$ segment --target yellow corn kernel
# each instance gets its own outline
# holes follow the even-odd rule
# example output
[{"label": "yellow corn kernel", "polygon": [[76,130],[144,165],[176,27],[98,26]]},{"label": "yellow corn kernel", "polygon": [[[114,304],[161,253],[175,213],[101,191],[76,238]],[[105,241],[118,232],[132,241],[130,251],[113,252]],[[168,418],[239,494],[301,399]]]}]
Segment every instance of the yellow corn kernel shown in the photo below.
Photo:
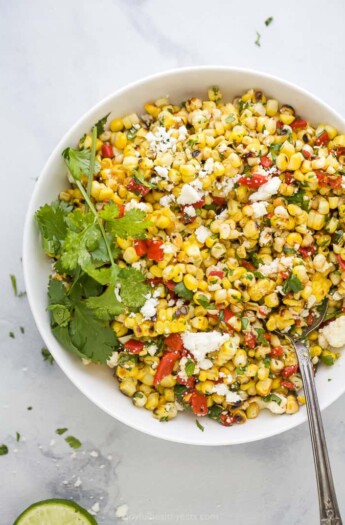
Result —
[{"label": "yellow corn kernel", "polygon": [[129,264],[131,264],[138,261],[140,258],[136,253],[135,248],[133,247],[128,247],[124,252],[122,256],[125,261]]},{"label": "yellow corn kernel", "polygon": [[240,368],[245,367],[248,361],[247,354],[245,351],[245,350],[240,349],[238,350],[237,350],[235,355],[233,358],[233,362],[235,366]]},{"label": "yellow corn kernel", "polygon": [[159,400],[159,396],[158,392],[153,392],[148,395],[147,401],[145,407],[148,410],[153,410],[158,406]]},{"label": "yellow corn kernel", "polygon": [[122,323],[115,321],[112,323],[112,327],[117,337],[121,337],[127,334],[128,330]]},{"label": "yellow corn kernel", "polygon": [[256,384],[256,389],[257,393],[261,396],[266,396],[270,393],[272,385],[272,379],[268,378],[266,379],[261,381],[260,379]]},{"label": "yellow corn kernel", "polygon": [[265,297],[264,299],[265,305],[269,307],[269,308],[273,308],[279,305],[279,297],[277,293],[273,292]]},{"label": "yellow corn kernel", "polygon": [[119,388],[122,393],[129,397],[131,397],[135,394],[137,381],[134,379],[129,378],[120,382]]},{"label": "yellow corn kernel", "polygon": [[131,241],[127,239],[123,239],[119,237],[117,237],[117,243],[120,248],[124,250],[131,246]]},{"label": "yellow corn kernel", "polygon": [[208,327],[208,321],[207,317],[205,317],[197,316],[190,320],[190,323],[194,329],[201,331],[206,331],[206,330]]},{"label": "yellow corn kernel", "polygon": [[213,367],[211,369],[207,370],[201,370],[199,374],[199,379],[200,381],[204,381],[209,380],[214,381],[218,380],[219,375],[218,370],[217,368]]},{"label": "yellow corn kernel", "polygon": [[122,119],[118,118],[116,118],[112,120],[110,124],[110,128],[112,132],[117,132],[122,130],[124,126],[123,123]]},{"label": "yellow corn kernel", "polygon": [[209,380],[207,380],[203,382],[199,382],[196,386],[196,388],[200,393],[207,394],[211,394],[213,390],[214,384],[214,382]]},{"label": "yellow corn kernel", "polygon": [[198,281],[194,276],[190,274],[186,274],[183,279],[183,282],[185,286],[188,290],[193,291],[197,290],[198,286]]},{"label": "yellow corn kernel", "polygon": [[324,227],[325,223],[325,216],[320,213],[316,212],[315,210],[311,210],[308,215],[308,219],[307,226],[312,229],[316,230],[320,230]]},{"label": "yellow corn kernel", "polygon": [[118,132],[116,136],[115,143],[114,142],[115,147],[121,150],[123,150],[127,144],[127,138],[126,134],[122,132]]},{"label": "yellow corn kernel", "polygon": [[261,381],[263,381],[267,379],[269,375],[269,368],[263,367],[262,367],[258,369],[258,379]]},{"label": "yellow corn kernel", "polygon": [[345,147],[345,135],[337,135],[333,140],[333,146],[337,147]]},{"label": "yellow corn kernel", "polygon": [[259,407],[257,403],[255,402],[251,402],[247,408],[246,411],[246,415],[248,419],[255,419],[259,414]]},{"label": "yellow corn kernel", "polygon": [[276,161],[276,165],[279,170],[284,171],[287,169],[289,160],[286,154],[283,154],[281,153],[277,156]]},{"label": "yellow corn kernel", "polygon": [[299,411],[299,406],[295,396],[291,395],[290,394],[287,398],[286,413],[289,414],[293,414]]}]

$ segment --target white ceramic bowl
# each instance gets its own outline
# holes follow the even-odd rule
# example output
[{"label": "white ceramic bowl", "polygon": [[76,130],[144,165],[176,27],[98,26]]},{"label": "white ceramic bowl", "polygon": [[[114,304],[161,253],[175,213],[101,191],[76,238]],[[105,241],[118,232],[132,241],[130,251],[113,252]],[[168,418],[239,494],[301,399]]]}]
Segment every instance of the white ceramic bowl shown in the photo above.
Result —
[{"label": "white ceramic bowl", "polygon": [[[49,158],[38,181],[28,209],[24,238],[23,260],[27,294],[37,326],[45,342],[58,364],[73,383],[92,401],[103,410],[120,421],[136,429],[156,437],[177,442],[202,445],[221,445],[245,443],[266,438],[297,426],[306,420],[306,411],[304,407],[295,415],[275,416],[264,410],[257,419],[249,421],[244,425],[224,427],[206,418],[201,418],[206,431],[200,432],[195,423],[195,417],[190,413],[182,413],[174,420],[168,423],[159,423],[148,411],[134,407],[130,399],[121,394],[109,368],[95,365],[85,366],[70,354],[59,344],[50,331],[49,316],[47,312],[47,284],[51,265],[42,250],[37,228],[34,219],[34,213],[42,205],[56,199],[58,193],[67,186],[66,170],[60,154],[67,146],[74,146],[82,135],[99,119],[110,111],[111,117],[120,116],[135,111],[141,114],[145,102],[168,94],[172,101],[178,103],[192,96],[205,97],[209,86],[219,85],[225,100],[230,101],[237,95],[250,88],[261,89],[268,95],[293,106],[297,112],[315,124],[325,122],[333,125],[340,130],[345,131],[345,121],[332,109],[313,95],[290,83],[263,73],[236,68],[222,67],[198,67],[170,71],[144,79],[119,90],[106,98],[91,109],[66,133]],[[339,359],[333,367],[320,366],[316,379],[321,408],[325,408],[337,399],[345,390],[344,371],[344,358]]]}]

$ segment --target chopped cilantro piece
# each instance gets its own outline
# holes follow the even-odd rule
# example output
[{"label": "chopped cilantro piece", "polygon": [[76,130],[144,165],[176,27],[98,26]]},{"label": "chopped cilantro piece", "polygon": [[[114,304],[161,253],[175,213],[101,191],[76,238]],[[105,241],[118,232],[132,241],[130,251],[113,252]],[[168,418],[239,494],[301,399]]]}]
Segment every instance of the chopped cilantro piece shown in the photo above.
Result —
[{"label": "chopped cilantro piece", "polygon": [[27,409],[29,411],[31,411],[33,407],[32,406],[28,406]]},{"label": "chopped cilantro piece", "polygon": [[270,394],[262,398],[264,402],[268,402],[273,401],[277,403],[279,405],[281,404],[282,400],[280,397],[274,394]]},{"label": "chopped cilantro piece", "polygon": [[65,439],[65,440],[69,445],[72,448],[76,449],[81,447],[82,445],[82,444],[78,439],[73,436],[67,436]]},{"label": "chopped cilantro piece", "polygon": [[25,332],[25,328],[22,326],[20,326],[20,331],[23,335]]},{"label": "chopped cilantro piece", "polygon": [[13,331],[10,331],[9,333],[9,337],[14,339],[15,337],[15,335]]},{"label": "chopped cilantro piece", "polygon": [[265,337],[266,330],[262,328],[255,328],[255,330],[257,333],[257,341],[258,343],[266,346],[269,344]]},{"label": "chopped cilantro piece", "polygon": [[305,211],[309,211],[309,205],[310,199],[306,195],[304,191],[302,190],[298,190],[294,195],[290,196],[286,196],[284,197],[286,201],[290,204],[295,204],[299,206]]},{"label": "chopped cilantro piece", "polygon": [[8,453],[8,449],[7,445],[3,444],[1,444],[0,447],[0,456],[5,455],[9,454]]},{"label": "chopped cilantro piece", "polygon": [[11,282],[13,290],[15,296],[19,295],[18,294],[17,284],[15,275],[11,274],[10,277]]},{"label": "chopped cilantro piece", "polygon": [[200,294],[198,297],[198,301],[201,306],[206,309],[213,309],[215,308],[215,304],[214,303],[210,303],[206,295]]},{"label": "chopped cilantro piece", "polygon": [[295,254],[296,252],[297,251],[292,248],[285,246],[283,248],[284,253],[289,254]]},{"label": "chopped cilantro piece", "polygon": [[268,26],[273,22],[273,17],[272,16],[268,17],[265,21],[265,25]]},{"label": "chopped cilantro piece", "polygon": [[335,362],[335,360],[333,356],[331,355],[321,355],[320,358],[323,364],[325,364],[327,366],[333,366]]},{"label": "chopped cilantro piece", "polygon": [[241,317],[241,330],[246,330],[249,324],[249,322],[248,318],[243,317],[242,319]]},{"label": "chopped cilantro piece", "polygon": [[42,356],[45,362],[46,361],[48,362],[52,365],[54,363],[54,359],[53,357],[47,348],[42,348],[41,351]]},{"label": "chopped cilantro piece", "polygon": [[19,432],[16,432],[16,442],[19,442],[21,438],[21,436]]},{"label": "chopped cilantro piece", "polygon": [[138,170],[134,170],[134,175],[137,181],[138,182],[151,189],[157,188],[157,186],[156,185],[151,183],[145,179],[144,174]]},{"label": "chopped cilantro piece", "polygon": [[205,430],[203,425],[196,419],[196,421],[195,419],[196,425],[199,429],[199,431],[200,429],[203,433],[204,431]]},{"label": "chopped cilantro piece", "polygon": [[218,419],[224,410],[224,408],[220,405],[216,405],[216,404],[209,407],[208,412],[208,417],[210,417],[212,419]]},{"label": "chopped cilantro piece", "polygon": [[192,301],[193,297],[193,292],[187,289],[184,284],[182,280],[181,282],[177,284],[174,288],[174,292],[182,299],[188,301]]},{"label": "chopped cilantro piece", "polygon": [[55,433],[59,435],[61,435],[68,431],[68,429],[66,428],[60,428],[56,429]]},{"label": "chopped cilantro piece", "polygon": [[303,286],[301,282],[297,276],[293,274],[290,275],[290,276],[285,282],[282,290],[285,294],[289,292],[297,293],[303,290]]},{"label": "chopped cilantro piece", "polygon": [[195,362],[190,359],[188,359],[185,366],[185,371],[188,377],[191,377],[193,375],[195,368]]},{"label": "chopped cilantro piece", "polygon": [[146,236],[146,230],[153,224],[149,221],[145,221],[144,219],[147,214],[143,211],[138,209],[131,209],[121,218],[106,222],[106,229],[110,234],[118,236],[126,240],[129,237],[136,239],[144,239]]},{"label": "chopped cilantro piece", "polygon": [[260,38],[261,40],[261,35],[257,30],[256,35],[255,45],[258,45],[256,46],[261,47]]}]

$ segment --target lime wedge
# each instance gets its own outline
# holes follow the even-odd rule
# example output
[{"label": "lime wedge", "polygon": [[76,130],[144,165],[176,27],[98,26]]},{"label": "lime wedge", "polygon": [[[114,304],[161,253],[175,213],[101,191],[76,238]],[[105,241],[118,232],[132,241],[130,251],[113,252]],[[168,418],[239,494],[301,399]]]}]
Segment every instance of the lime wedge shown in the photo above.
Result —
[{"label": "lime wedge", "polygon": [[59,499],[49,499],[35,503],[26,509],[17,519],[14,523],[14,525],[97,525],[97,523],[93,517],[84,509],[75,503],[69,500]]}]

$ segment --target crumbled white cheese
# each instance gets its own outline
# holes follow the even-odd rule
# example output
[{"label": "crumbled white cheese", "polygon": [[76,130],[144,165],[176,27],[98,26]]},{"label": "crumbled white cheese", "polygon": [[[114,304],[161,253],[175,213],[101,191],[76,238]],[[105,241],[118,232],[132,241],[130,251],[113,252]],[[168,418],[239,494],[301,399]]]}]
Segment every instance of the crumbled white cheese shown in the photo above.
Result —
[{"label": "crumbled white cheese", "polygon": [[184,208],[184,213],[190,217],[194,217],[196,216],[196,212],[194,207],[190,205]]},{"label": "crumbled white cheese", "polygon": [[273,237],[272,234],[273,230],[270,228],[264,228],[261,232],[259,239],[259,245],[262,247],[266,246],[272,242],[273,241]]},{"label": "crumbled white cheese", "polygon": [[125,211],[129,211],[133,209],[138,209],[142,211],[147,212],[150,210],[150,207],[146,204],[142,202],[139,202],[134,199],[130,199],[132,200],[126,204],[125,207]]},{"label": "crumbled white cheese", "polygon": [[285,269],[290,269],[293,267],[294,257],[282,256],[279,261],[279,265],[280,263],[284,268]]},{"label": "crumbled white cheese", "polygon": [[181,205],[184,205],[193,204],[201,200],[203,196],[203,193],[199,192],[189,184],[186,184],[182,187],[180,196],[177,199],[177,203]]},{"label": "crumbled white cheese", "polygon": [[214,169],[214,159],[210,157],[210,158],[207,159],[204,165],[204,169],[207,173],[208,174],[212,174],[212,173]]},{"label": "crumbled white cheese", "polygon": [[151,131],[147,133],[146,138],[150,145],[151,150],[157,153],[164,153],[169,151],[176,152],[176,139],[171,136],[171,133],[175,130],[166,130],[163,126],[159,126],[154,132]]},{"label": "crumbled white cheese", "polygon": [[284,395],[278,394],[274,394],[281,399],[280,405],[278,402],[277,402],[273,400],[269,401],[270,402],[265,403],[267,409],[269,409],[272,413],[277,414],[282,414],[286,412],[287,400]]},{"label": "crumbled white cheese", "polygon": [[272,274],[276,274],[278,271],[279,263],[279,259],[274,259],[273,261],[267,264],[260,264],[258,268],[258,271],[264,275],[266,276],[270,276]]},{"label": "crumbled white cheese", "polygon": [[[227,334],[222,334],[216,331],[208,332],[200,332],[196,333],[187,331],[182,333],[182,337],[183,343],[185,348],[191,352],[198,363],[199,363],[205,358],[207,354],[219,349],[222,344],[226,341],[230,340],[230,336]],[[235,344],[235,338],[232,338],[233,344]],[[236,338],[237,345],[238,338]]]},{"label": "crumbled white cheese", "polygon": [[158,346],[156,344],[152,343],[145,348],[150,356],[154,356],[156,353],[158,349]]},{"label": "crumbled white cheese", "polygon": [[115,514],[115,516],[121,520],[127,520],[128,518],[128,505],[124,504],[117,507]]},{"label": "crumbled white cheese", "polygon": [[257,201],[264,201],[268,200],[271,196],[277,193],[279,188],[281,184],[281,180],[277,177],[273,177],[273,178],[269,180],[258,188],[258,191],[252,194],[249,198],[252,202]]},{"label": "crumbled white cheese", "polygon": [[168,195],[164,195],[164,196],[160,198],[160,205],[164,207],[169,207],[171,203],[175,201],[175,196],[172,194]]},{"label": "crumbled white cheese", "polygon": [[179,369],[178,374],[180,378],[184,381],[188,381],[189,378],[186,372],[185,367],[188,361],[188,358],[186,357],[182,357],[179,364]]},{"label": "crumbled white cheese", "polygon": [[186,139],[188,135],[188,131],[186,127],[183,125],[178,128],[179,133],[178,140],[178,141],[182,141]]},{"label": "crumbled white cheese", "polygon": [[168,168],[160,166],[155,166],[154,168],[156,173],[162,178],[164,179],[168,179],[168,172],[169,172]]},{"label": "crumbled white cheese", "polygon": [[229,177],[223,177],[221,181],[222,182],[217,182],[215,185],[220,194],[221,197],[227,197],[234,186],[238,181],[241,177],[239,174],[231,178]]},{"label": "crumbled white cheese", "polygon": [[267,207],[268,203],[264,202],[254,202],[251,206],[251,207],[253,211],[253,217],[255,218],[259,218],[266,215],[267,213]]},{"label": "crumbled white cheese", "polygon": [[113,368],[114,368],[117,366],[119,357],[119,353],[115,351],[114,351],[107,361],[106,363],[108,367]]},{"label": "crumbled white cheese", "polygon": [[176,251],[175,246],[170,243],[165,243],[163,247],[163,252],[164,254],[173,253]]},{"label": "crumbled white cheese", "polygon": [[144,272],[146,268],[146,262],[143,258],[142,260],[132,263],[132,267],[142,272]]},{"label": "crumbled white cheese", "polygon": [[157,298],[153,297],[151,297],[150,293],[145,296],[146,300],[145,304],[141,307],[140,312],[143,315],[144,319],[149,319],[153,317],[156,313],[159,302]]},{"label": "crumbled white cheese", "polygon": [[330,346],[336,348],[340,348],[345,346],[345,314],[344,316],[339,317],[320,330],[320,331],[326,339]]},{"label": "crumbled white cheese", "polygon": [[207,370],[211,368],[212,368],[213,364],[211,360],[206,358],[199,362],[199,368],[203,370]]},{"label": "crumbled white cheese", "polygon": [[94,451],[91,451],[89,455],[94,458],[96,458],[100,455],[99,454],[97,451],[93,450]]},{"label": "crumbled white cheese", "polygon": [[89,509],[89,513],[93,515],[97,514],[100,510],[100,505],[97,501],[94,505],[93,504],[90,511]]},{"label": "crumbled white cheese", "polygon": [[122,300],[122,297],[121,299],[120,293],[121,283],[117,283],[115,287],[114,292],[115,296],[119,303],[120,302],[121,304]]},{"label": "crumbled white cheese", "polygon": [[206,227],[202,225],[195,230],[195,234],[198,241],[203,244],[205,243],[206,239],[212,235],[212,232]]},{"label": "crumbled white cheese", "polygon": [[311,294],[313,295],[310,295],[307,301],[307,308],[312,308],[317,301],[315,295]]},{"label": "crumbled white cheese", "polygon": [[282,206],[281,205],[276,207],[275,206],[274,213],[275,215],[282,218],[289,218],[289,214],[287,210]]},{"label": "crumbled white cheese", "polygon": [[213,386],[212,391],[213,392],[221,396],[225,396],[227,402],[230,403],[235,403],[242,400],[241,396],[235,392],[230,391],[228,387],[224,383],[220,383]]},{"label": "crumbled white cheese", "polygon": [[227,149],[227,145],[226,143],[222,143],[218,148],[218,152],[221,154],[225,153],[225,152]]},{"label": "crumbled white cheese", "polygon": [[82,485],[82,481],[81,481],[80,477],[78,477],[74,484],[74,487],[78,488],[78,487]]}]

